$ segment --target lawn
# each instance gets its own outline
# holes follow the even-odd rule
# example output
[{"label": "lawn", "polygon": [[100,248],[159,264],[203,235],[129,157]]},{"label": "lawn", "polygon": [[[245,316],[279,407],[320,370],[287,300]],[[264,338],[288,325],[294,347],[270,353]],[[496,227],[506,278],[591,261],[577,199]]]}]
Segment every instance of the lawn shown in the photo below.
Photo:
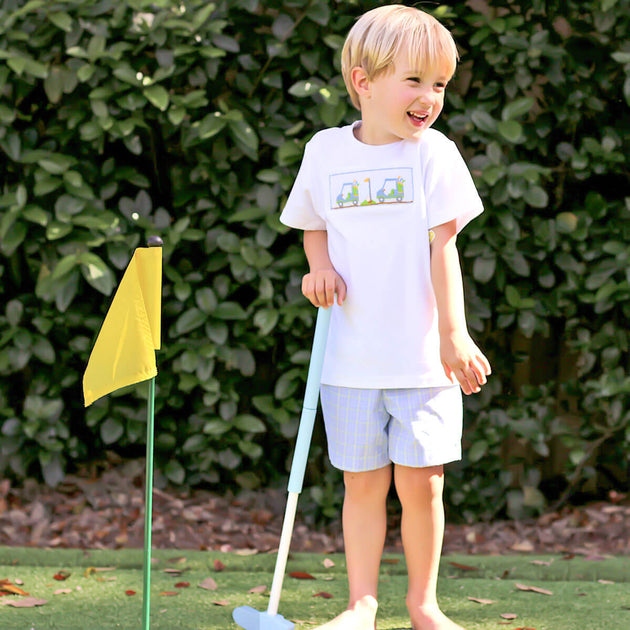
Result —
[{"label": "lawn", "polygon": [[[557,556],[450,556],[442,559],[439,588],[440,603],[445,612],[468,630],[491,630],[527,628],[538,630],[615,630],[630,627],[630,558],[564,558]],[[0,547],[0,580],[4,579],[46,603],[29,609],[3,605],[7,600],[24,601],[25,596],[7,595],[0,597],[0,629],[5,630],[77,630],[140,629],[142,625],[142,550],[62,550]],[[271,554],[243,556],[216,552],[153,550],[150,628],[157,630],[238,630],[230,615],[235,606],[247,605],[265,611],[276,556]],[[286,576],[280,608],[281,614],[295,622],[297,630],[314,628],[344,609],[347,593],[343,555],[293,554],[286,572],[300,572],[302,579]],[[404,602],[406,585],[404,560],[398,556],[387,556],[382,568],[378,630],[409,630]]]}]

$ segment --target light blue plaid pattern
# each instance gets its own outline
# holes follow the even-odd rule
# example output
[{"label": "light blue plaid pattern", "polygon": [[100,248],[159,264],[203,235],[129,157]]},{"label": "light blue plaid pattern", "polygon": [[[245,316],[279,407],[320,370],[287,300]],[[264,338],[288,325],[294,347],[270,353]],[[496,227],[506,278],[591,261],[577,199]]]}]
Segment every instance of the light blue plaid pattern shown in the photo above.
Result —
[{"label": "light blue plaid pattern", "polygon": [[459,386],[410,389],[360,389],[322,385],[320,394],[328,443],[329,459],[336,468],[350,472],[361,472],[382,468],[391,462],[401,465],[413,467],[436,466],[461,459],[462,413],[462,398]]}]

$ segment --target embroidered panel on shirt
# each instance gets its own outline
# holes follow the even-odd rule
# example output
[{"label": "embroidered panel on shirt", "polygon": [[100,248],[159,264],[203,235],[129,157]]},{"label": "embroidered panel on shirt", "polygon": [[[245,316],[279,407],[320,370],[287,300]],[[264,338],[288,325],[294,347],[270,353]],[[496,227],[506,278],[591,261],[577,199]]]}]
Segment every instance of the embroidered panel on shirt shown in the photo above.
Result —
[{"label": "embroidered panel on shirt", "polygon": [[331,210],[356,207],[403,203],[410,203],[414,202],[413,185],[413,169],[409,167],[399,167],[395,168],[376,169],[333,174],[329,176],[330,196]]}]

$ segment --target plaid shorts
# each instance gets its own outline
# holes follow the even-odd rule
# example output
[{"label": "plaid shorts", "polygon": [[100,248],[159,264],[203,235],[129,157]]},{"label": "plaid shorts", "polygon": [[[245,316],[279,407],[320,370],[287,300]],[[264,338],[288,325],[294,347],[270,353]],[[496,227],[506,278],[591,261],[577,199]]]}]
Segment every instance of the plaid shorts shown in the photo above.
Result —
[{"label": "plaid shorts", "polygon": [[412,467],[436,466],[461,459],[462,414],[462,399],[460,386],[407,389],[360,389],[322,385],[320,394],[328,443],[329,458],[333,466],[344,471],[357,472],[375,470],[391,463]]}]

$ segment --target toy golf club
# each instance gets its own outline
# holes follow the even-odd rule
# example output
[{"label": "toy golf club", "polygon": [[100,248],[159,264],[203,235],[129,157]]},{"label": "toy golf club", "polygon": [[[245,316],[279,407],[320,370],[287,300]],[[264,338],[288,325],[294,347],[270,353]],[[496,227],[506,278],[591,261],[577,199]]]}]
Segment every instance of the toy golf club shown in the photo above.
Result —
[{"label": "toy golf club", "polygon": [[268,607],[266,612],[260,612],[248,606],[236,608],[233,612],[233,619],[244,630],[293,630],[294,624],[277,613],[289,551],[298,499],[302,487],[318,402],[322,368],[332,308],[325,309],[320,307],[318,312],[304,399],[295,449],[288,486],[288,496]]}]

